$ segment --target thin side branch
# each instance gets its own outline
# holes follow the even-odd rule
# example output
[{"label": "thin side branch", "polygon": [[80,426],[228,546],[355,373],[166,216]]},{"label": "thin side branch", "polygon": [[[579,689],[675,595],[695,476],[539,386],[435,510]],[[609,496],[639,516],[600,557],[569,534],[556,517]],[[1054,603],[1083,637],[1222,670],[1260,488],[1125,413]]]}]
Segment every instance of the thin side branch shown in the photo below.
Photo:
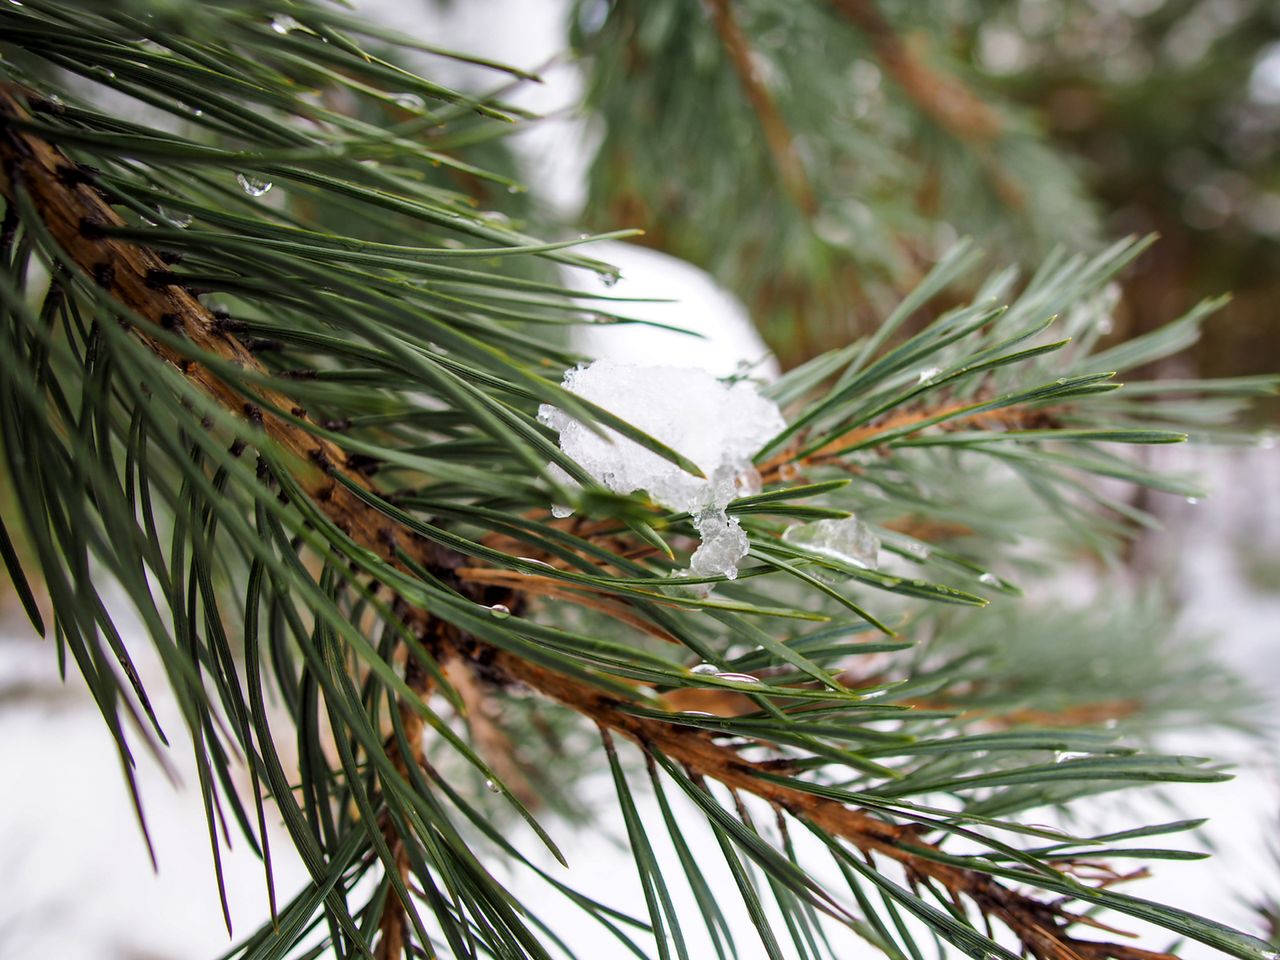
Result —
[{"label": "thin side branch", "polygon": [[859,29],[867,38],[885,70],[921,110],[959,139],[977,142],[991,141],[1001,134],[1002,125],[997,115],[958,79],[940,73],[930,65],[900,37],[873,0],[831,0],[837,11]]},{"label": "thin side branch", "polygon": [[711,0],[711,10],[714,22],[727,56],[756,114],[784,189],[799,209],[807,216],[813,215],[817,208],[816,200],[788,126],[758,72],[745,35],[730,9],[730,0]]},{"label": "thin side branch", "polygon": [[866,36],[885,71],[924,114],[955,137],[970,144],[983,172],[999,199],[1012,210],[1022,210],[1027,203],[1023,188],[999,166],[990,147],[1003,134],[1004,126],[997,114],[957,78],[938,71],[909,43],[901,38],[873,0],[832,0],[835,9]]},{"label": "thin side branch", "polygon": [[[405,947],[408,905],[400,901],[398,892],[393,889],[388,892],[379,926],[380,934],[374,960],[395,960],[407,954]],[[406,741],[415,747],[416,753],[412,758],[404,758],[394,736],[387,738],[387,751],[400,775],[409,780],[409,763],[425,766],[425,757],[421,750],[424,722],[420,714],[403,703],[397,706]],[[383,835],[395,859],[396,869],[407,888],[410,864],[404,839],[398,835],[388,816],[382,826]],[[420,697],[426,698],[431,686],[431,679],[410,656],[406,661],[405,675],[406,685]]]},{"label": "thin side branch", "polygon": [[794,449],[780,453],[760,465],[759,470],[764,483],[786,478],[785,472],[836,462],[853,449],[874,449],[876,439],[917,424],[926,425],[939,418],[951,417],[935,425],[941,430],[958,430],[973,427],[997,427],[1004,430],[1034,429],[1053,426],[1057,421],[1047,409],[1021,405],[958,416],[953,416],[975,403],[971,400],[898,411],[884,418],[852,428],[804,457],[797,457]]}]

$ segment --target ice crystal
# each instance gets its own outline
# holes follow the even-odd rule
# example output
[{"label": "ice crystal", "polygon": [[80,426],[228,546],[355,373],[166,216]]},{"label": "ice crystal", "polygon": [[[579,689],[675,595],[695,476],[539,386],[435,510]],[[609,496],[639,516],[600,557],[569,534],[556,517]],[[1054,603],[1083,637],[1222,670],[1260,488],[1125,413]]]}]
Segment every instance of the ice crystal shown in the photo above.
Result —
[{"label": "ice crystal", "polygon": [[865,568],[874,569],[878,563],[880,541],[867,525],[854,516],[842,519],[827,519],[791,526],[783,534],[784,540],[808,551]]}]

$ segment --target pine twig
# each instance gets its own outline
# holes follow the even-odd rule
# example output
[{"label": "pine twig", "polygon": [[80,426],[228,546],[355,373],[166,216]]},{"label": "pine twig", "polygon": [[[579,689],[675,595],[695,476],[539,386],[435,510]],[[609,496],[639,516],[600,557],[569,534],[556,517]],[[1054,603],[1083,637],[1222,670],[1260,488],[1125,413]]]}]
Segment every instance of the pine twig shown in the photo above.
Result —
[{"label": "pine twig", "polygon": [[[759,466],[763,483],[786,478],[786,472],[832,463],[853,449],[873,448],[876,438],[916,424],[926,425],[972,406],[973,400],[905,409],[879,420],[852,428],[804,457],[797,456],[794,450],[781,452]],[[962,416],[955,416],[936,424],[940,430],[958,430],[975,426],[994,426],[1004,430],[1035,429],[1054,425],[1057,421],[1048,409],[1015,404],[1003,409],[982,411]]]},{"label": "pine twig", "polygon": [[959,139],[976,142],[988,142],[999,136],[1003,127],[996,114],[957,79],[940,73],[921,58],[897,33],[873,0],[831,0],[837,11],[863,32],[886,71],[920,109]]},{"label": "pine twig", "polygon": [[[379,926],[380,934],[374,960],[395,960],[408,954],[405,948],[408,905],[400,901],[398,892],[393,889],[388,892]],[[394,736],[389,737],[387,743],[388,754],[399,774],[407,780],[409,776],[409,762],[425,766],[425,758],[421,750],[424,727],[423,719],[418,712],[401,702],[398,709],[406,740],[416,752],[414,757],[404,757]],[[387,817],[382,827],[384,838],[392,852],[401,880],[407,884],[410,866],[404,838],[400,837],[392,825],[391,817]],[[406,685],[420,697],[425,698],[430,689],[431,679],[410,656],[406,661],[405,674]]]},{"label": "pine twig", "polygon": [[783,186],[797,207],[807,216],[812,216],[817,210],[816,199],[787,124],[756,69],[746,37],[730,8],[730,0],[711,0],[711,12],[724,49],[750,103],[755,111]]},{"label": "pine twig", "polygon": [[866,36],[885,71],[924,114],[958,139],[973,145],[975,155],[992,188],[1003,203],[1013,210],[1020,210],[1026,206],[1024,191],[997,163],[989,147],[1003,134],[1004,126],[997,114],[957,78],[940,72],[899,36],[874,0],[832,0],[836,10]]},{"label": "pine twig", "polygon": [[516,755],[516,748],[511,739],[495,717],[490,715],[491,705],[490,688],[482,682],[474,663],[461,658],[455,658],[446,662],[444,666],[446,676],[466,707],[466,720],[475,749],[493,769],[508,790],[528,808],[533,809],[540,801],[537,791],[526,775]]}]

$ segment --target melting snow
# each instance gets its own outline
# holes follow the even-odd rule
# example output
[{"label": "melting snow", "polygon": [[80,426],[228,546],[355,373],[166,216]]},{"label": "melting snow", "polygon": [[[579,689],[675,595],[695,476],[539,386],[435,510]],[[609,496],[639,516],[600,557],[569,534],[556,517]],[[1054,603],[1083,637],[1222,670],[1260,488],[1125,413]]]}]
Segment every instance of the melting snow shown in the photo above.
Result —
[{"label": "melting snow", "polygon": [[827,519],[791,526],[783,534],[784,540],[808,551],[862,567],[872,569],[877,568],[880,543],[878,538],[865,523],[853,516],[842,519]]},{"label": "melting snow", "polygon": [[728,516],[725,508],[735,498],[759,490],[759,479],[750,457],[786,425],[776,404],[760,395],[754,382],[725,383],[697,368],[635,365],[606,359],[567,371],[563,386],[613,413],[694,461],[707,477],[696,478],[656,454],[608,429],[604,438],[558,408],[543,404],[538,418],[559,433],[561,448],[603,486],[622,494],[645,490],[656,503],[671,510],[691,513],[702,540],[690,563],[694,574],[736,576],[738,562],[746,555],[749,541],[736,520]]}]

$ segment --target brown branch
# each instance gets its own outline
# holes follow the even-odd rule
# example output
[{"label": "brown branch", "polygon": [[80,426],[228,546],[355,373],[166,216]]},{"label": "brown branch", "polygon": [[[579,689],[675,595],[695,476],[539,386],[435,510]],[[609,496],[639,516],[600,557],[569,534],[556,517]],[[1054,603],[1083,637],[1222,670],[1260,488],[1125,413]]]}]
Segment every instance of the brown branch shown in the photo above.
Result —
[{"label": "brown branch", "polygon": [[[852,428],[811,453],[800,458],[795,448],[778,454],[759,466],[762,482],[767,483],[780,479],[794,479],[800,470],[833,462],[854,449],[874,449],[876,439],[918,424],[923,429],[930,421],[956,413],[975,403],[974,398],[965,401],[898,411],[877,421]],[[1049,409],[1016,405],[1002,409],[982,411],[945,420],[932,425],[943,431],[954,431],[973,426],[1011,430],[1033,429],[1054,426],[1058,421]]]},{"label": "brown branch", "polygon": [[938,848],[920,838],[919,827],[889,823],[869,813],[770,778],[788,772],[789,762],[748,761],[731,748],[717,744],[710,733],[630,713],[622,701],[559,674],[497,650],[489,664],[501,674],[518,680],[594,721],[599,727],[624,735],[647,751],[657,750],[683,766],[730,789],[749,793],[848,842],[867,854],[878,854],[901,864],[909,874],[937,881],[953,894],[968,896],[986,914],[994,915],[1013,931],[1030,951],[1043,960],[1081,960],[1084,956],[1122,960],[1171,960],[1167,954],[1147,953],[1140,959],[1129,946],[1068,939],[1065,934],[1066,924],[1078,922],[1076,915],[1007,888],[986,874],[936,862],[926,855]]},{"label": "brown branch", "polygon": [[902,89],[921,111],[958,139],[972,144],[977,161],[997,197],[1012,210],[1022,210],[1027,203],[1023,187],[999,165],[989,146],[1003,134],[1003,125],[997,114],[957,78],[943,73],[930,66],[920,51],[901,38],[873,0],[832,0],[837,11],[853,24],[866,36],[885,71]]},{"label": "brown branch", "polygon": [[[394,960],[407,955],[405,944],[408,905],[401,901],[398,893],[393,889],[388,893],[379,926],[380,934],[374,960]],[[409,761],[425,767],[425,757],[421,748],[425,725],[422,716],[403,701],[397,707],[406,742],[414,752],[413,758],[405,758],[395,737],[389,736],[385,744],[388,755],[401,777],[409,780]],[[404,838],[396,832],[390,817],[385,817],[381,825],[383,837],[392,853],[401,881],[408,883],[410,864]],[[422,699],[431,689],[432,680],[411,656],[405,663],[405,684]]]},{"label": "brown branch", "polygon": [[711,0],[710,5],[714,22],[727,56],[758,119],[773,161],[785,190],[799,209],[807,216],[812,216],[817,210],[816,200],[788,126],[758,72],[746,37],[730,8],[730,0]]},{"label": "brown branch", "polygon": [[[423,610],[402,605],[406,620],[417,627],[426,645],[444,660],[457,656],[482,666],[483,675],[504,683],[521,683],[649,750],[658,750],[681,765],[732,790],[750,793],[870,853],[885,856],[903,865],[911,876],[934,878],[955,895],[966,894],[986,913],[999,917],[1041,960],[1080,960],[1082,956],[1140,960],[1130,948],[1068,940],[1056,924],[1065,915],[1061,910],[1005,888],[984,874],[937,863],[912,850],[928,848],[916,827],[893,824],[869,813],[762,776],[790,770],[790,763],[750,762],[702,731],[629,712],[627,703],[590,685],[485,644]],[[25,192],[56,243],[79,268],[132,312],[184,334],[192,344],[260,376],[267,373],[250,351],[220,325],[193,294],[170,281],[165,263],[150,249],[109,236],[110,229],[124,224],[84,172],[50,144],[19,129],[11,120],[27,117],[27,111],[12,93],[0,86],[0,189],[11,203]],[[391,544],[462,594],[479,601],[487,588],[470,585],[455,575],[466,559],[391,523],[386,516],[335,481],[335,474],[368,488],[368,481],[349,465],[343,449],[252,403],[205,367],[135,328],[135,336],[226,410],[240,414],[295,460],[299,488],[354,542],[396,560]],[[380,956],[390,958],[405,950],[404,904],[391,897],[382,921]],[[422,719],[413,703],[402,701],[398,709],[421,766]],[[426,681],[409,657],[405,680],[419,698],[426,694]],[[261,390],[260,399],[283,410],[298,409],[281,391]],[[409,871],[403,855],[407,839],[388,834],[402,877]],[[410,760],[396,754],[396,768],[405,777]]]},{"label": "brown branch", "polygon": [[[1077,727],[1102,724],[1132,716],[1143,706],[1141,702],[1132,698],[1101,700],[1066,706],[1056,710],[1025,708],[997,711],[986,708],[965,708],[965,699],[942,696],[927,698],[912,698],[895,700],[896,705],[921,710],[958,711],[954,720],[962,723],[971,722],[986,730],[1000,730],[1021,727]],[[693,687],[685,687],[666,692],[659,698],[664,708],[672,712],[695,711],[728,718],[742,716],[756,712],[759,706],[751,696],[731,690]],[[839,675],[840,682],[851,689],[864,689],[894,681],[893,677],[880,674],[857,674],[846,672]],[[806,707],[798,707],[796,713],[803,713]]]},{"label": "brown branch", "polygon": [[518,761],[515,748],[507,734],[490,712],[492,708],[488,690],[477,675],[475,663],[455,656],[444,664],[445,673],[466,708],[466,720],[476,751],[490,766],[509,791],[529,809],[535,808],[540,802],[541,798]]},{"label": "brown branch", "polygon": [[463,567],[456,571],[457,577],[469,583],[499,585],[518,593],[546,597],[557,597],[567,599],[579,606],[594,610],[657,639],[673,644],[680,642],[667,631],[636,613],[629,601],[604,595],[601,590],[590,585],[567,583],[550,577],[525,574],[519,571],[491,568]]},{"label": "brown branch", "polygon": [[932,67],[907,43],[902,40],[873,0],[831,0],[837,11],[856,26],[867,38],[882,66],[923,112],[959,139],[980,142],[993,140],[1001,133],[1002,125],[996,114],[957,79],[940,73]]}]

